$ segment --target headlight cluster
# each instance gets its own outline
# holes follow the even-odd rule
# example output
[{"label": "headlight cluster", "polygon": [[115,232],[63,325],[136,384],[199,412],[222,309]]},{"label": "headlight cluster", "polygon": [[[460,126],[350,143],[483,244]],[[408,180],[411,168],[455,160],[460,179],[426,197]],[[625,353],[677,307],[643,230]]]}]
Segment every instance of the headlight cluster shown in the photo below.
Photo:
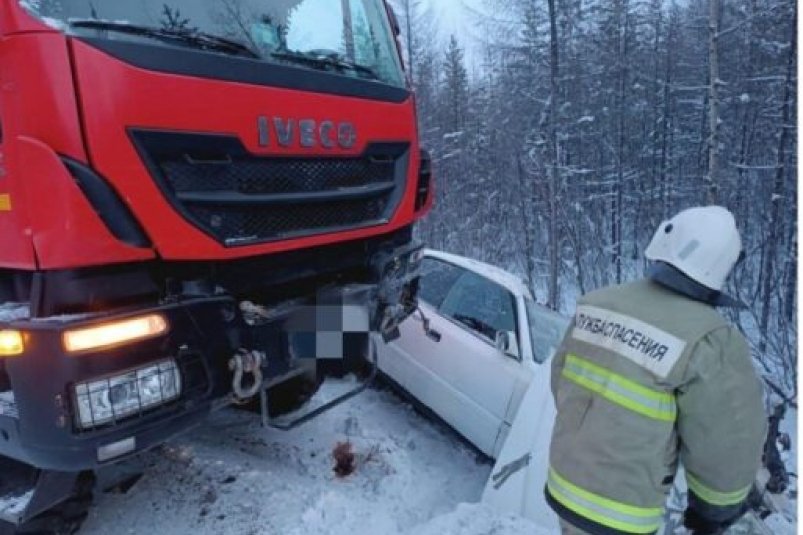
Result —
[{"label": "headlight cluster", "polygon": [[181,376],[174,359],[168,359],[128,371],[122,374],[110,376],[76,384],[74,390],[77,409],[77,424],[83,428],[94,427],[118,420],[177,398],[181,391]]}]

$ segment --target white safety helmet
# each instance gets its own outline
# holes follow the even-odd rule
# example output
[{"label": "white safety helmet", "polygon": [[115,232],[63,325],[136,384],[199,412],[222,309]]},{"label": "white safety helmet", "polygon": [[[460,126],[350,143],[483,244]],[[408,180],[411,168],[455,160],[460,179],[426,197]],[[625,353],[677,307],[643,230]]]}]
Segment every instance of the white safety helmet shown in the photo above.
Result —
[{"label": "white safety helmet", "polygon": [[669,220],[662,222],[645,252],[645,258],[654,261],[661,261],[673,266],[695,281],[712,290],[721,291],[728,276],[740,257],[742,250],[741,239],[731,212],[721,206],[708,206],[685,209]]}]

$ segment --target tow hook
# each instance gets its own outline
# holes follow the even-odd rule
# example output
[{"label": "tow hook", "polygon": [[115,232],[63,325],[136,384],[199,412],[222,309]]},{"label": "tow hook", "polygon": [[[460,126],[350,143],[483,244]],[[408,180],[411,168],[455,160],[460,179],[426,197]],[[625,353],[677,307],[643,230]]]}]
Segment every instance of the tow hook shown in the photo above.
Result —
[{"label": "tow hook", "polygon": [[[251,351],[241,348],[229,361],[229,369],[233,371],[232,388],[235,397],[237,401],[243,401],[256,395],[262,385],[262,365],[266,360],[266,356],[264,352],[256,351]],[[249,374],[254,377],[250,382],[249,386],[246,387],[243,381],[243,375]]]}]

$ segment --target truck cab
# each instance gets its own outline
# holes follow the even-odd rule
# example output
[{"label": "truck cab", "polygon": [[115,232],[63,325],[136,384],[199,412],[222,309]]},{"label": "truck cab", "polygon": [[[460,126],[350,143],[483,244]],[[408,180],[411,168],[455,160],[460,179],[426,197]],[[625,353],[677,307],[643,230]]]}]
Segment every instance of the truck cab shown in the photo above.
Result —
[{"label": "truck cab", "polygon": [[396,334],[398,323],[415,309],[421,247],[413,238],[413,224],[429,210],[432,199],[430,160],[418,145],[415,106],[399,53],[395,17],[383,0],[141,0],[0,0],[0,304],[0,454],[35,468],[74,473],[112,463],[160,443],[197,422],[213,408],[250,395],[329,359],[347,365],[349,348],[366,348],[368,333]]}]

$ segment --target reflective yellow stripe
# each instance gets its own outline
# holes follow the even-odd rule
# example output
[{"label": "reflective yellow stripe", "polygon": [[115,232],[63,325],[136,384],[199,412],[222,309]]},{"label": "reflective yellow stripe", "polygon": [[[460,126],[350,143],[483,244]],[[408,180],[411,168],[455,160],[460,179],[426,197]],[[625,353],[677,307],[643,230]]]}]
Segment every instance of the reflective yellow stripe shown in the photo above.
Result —
[{"label": "reflective yellow stripe", "polygon": [[581,516],[605,526],[630,533],[652,533],[660,527],[663,513],[663,507],[639,507],[615,501],[593,493],[569,482],[550,467],[547,484],[549,492],[559,503]]},{"label": "reflective yellow stripe", "polygon": [[676,403],[673,396],[668,393],[652,390],[576,355],[567,355],[562,375],[573,382],[600,395],[610,401],[635,412],[654,419],[670,422],[675,422],[677,415]]},{"label": "reflective yellow stripe", "polygon": [[738,504],[745,500],[753,484],[739,490],[730,492],[720,492],[704,485],[691,474],[687,470],[686,477],[689,489],[693,491],[699,498],[710,504],[717,506],[728,506]]},{"label": "reflective yellow stripe", "polygon": [[0,194],[0,211],[11,211],[12,207],[11,206],[11,198],[10,194]]}]

